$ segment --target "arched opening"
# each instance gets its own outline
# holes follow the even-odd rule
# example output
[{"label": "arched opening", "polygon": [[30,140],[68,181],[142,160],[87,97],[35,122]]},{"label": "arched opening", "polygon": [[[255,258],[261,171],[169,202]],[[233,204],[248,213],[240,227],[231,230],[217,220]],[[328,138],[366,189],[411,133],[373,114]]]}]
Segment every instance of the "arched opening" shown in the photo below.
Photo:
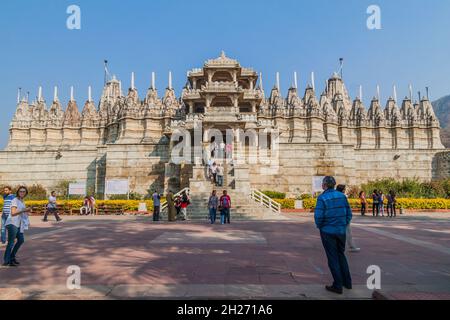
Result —
[{"label": "arched opening", "polygon": [[251,113],[252,111],[252,107],[250,103],[241,103],[239,106],[239,112],[242,113]]},{"label": "arched opening", "polygon": [[213,74],[212,81],[223,82],[231,82],[233,81],[233,77],[232,76],[229,72],[223,71],[217,71]]},{"label": "arched opening", "polygon": [[233,102],[232,101],[229,97],[225,96],[216,96],[212,101],[211,106],[213,107],[217,106],[224,107],[231,107],[233,106]]}]

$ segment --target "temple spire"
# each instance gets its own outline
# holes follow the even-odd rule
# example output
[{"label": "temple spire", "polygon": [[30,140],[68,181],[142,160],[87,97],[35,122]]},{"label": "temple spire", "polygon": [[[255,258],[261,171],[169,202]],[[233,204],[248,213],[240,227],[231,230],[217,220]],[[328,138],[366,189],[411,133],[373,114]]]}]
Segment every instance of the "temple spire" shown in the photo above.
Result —
[{"label": "temple spire", "polygon": [[314,72],[311,72],[311,83],[313,91],[315,91],[315,77]]},{"label": "temple spire", "polygon": [[280,75],[278,71],[276,74],[276,86],[279,92],[280,91],[281,93],[280,86]]},{"label": "temple spire", "polygon": [[393,98],[395,101],[396,103],[397,101],[397,94],[396,85],[394,85],[393,88]]},{"label": "temple spire", "polygon": [[362,102],[363,96],[363,92],[362,85],[360,85],[359,88],[359,98]]},{"label": "temple spire", "polygon": [[17,97],[17,104],[21,103],[20,102],[21,92],[21,88],[18,88]]},{"label": "temple spire", "polygon": [[155,90],[156,89],[155,82],[155,72],[152,72],[152,76],[151,89]]},{"label": "temple spire", "polygon": [[75,87],[71,86],[70,91],[70,100],[71,102],[75,101],[74,98],[74,88]]},{"label": "temple spire", "polygon": [[58,101],[58,88],[56,85],[54,88],[54,96],[53,101],[56,102]]},{"label": "temple spire", "polygon": [[134,90],[135,88],[135,75],[133,71],[131,74],[131,89]]},{"label": "temple spire", "polygon": [[91,86],[88,86],[88,102],[92,102],[92,90]]},{"label": "temple spire", "polygon": [[295,89],[298,89],[298,84],[297,73],[295,70],[294,75],[294,85]]},{"label": "temple spire", "polygon": [[377,100],[380,101],[380,87],[381,86],[377,85],[377,90],[376,88],[377,92]]},{"label": "temple spire", "polygon": [[39,86],[38,91],[38,102],[41,102],[43,100],[42,97],[42,86]]},{"label": "temple spire", "polygon": [[173,72],[169,71],[168,87],[171,91],[172,88],[172,73]]},{"label": "temple spire", "polygon": [[412,84],[409,84],[409,97],[412,103],[413,99],[413,91]]}]

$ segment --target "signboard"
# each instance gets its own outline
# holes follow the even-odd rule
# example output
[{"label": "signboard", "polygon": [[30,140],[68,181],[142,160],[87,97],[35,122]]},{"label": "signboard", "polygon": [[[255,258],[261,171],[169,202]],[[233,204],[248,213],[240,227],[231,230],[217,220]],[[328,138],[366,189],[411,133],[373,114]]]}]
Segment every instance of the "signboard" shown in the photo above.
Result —
[{"label": "signboard", "polygon": [[69,187],[68,194],[71,195],[86,195],[86,183],[82,182],[79,182],[75,183],[69,183]]},{"label": "signboard", "polygon": [[323,192],[322,186],[323,178],[324,180],[325,176],[313,176],[312,179],[312,192],[314,193],[319,192]]},{"label": "signboard", "polygon": [[112,195],[121,195],[128,194],[129,190],[129,184],[128,180],[106,180],[106,183],[105,194]]}]

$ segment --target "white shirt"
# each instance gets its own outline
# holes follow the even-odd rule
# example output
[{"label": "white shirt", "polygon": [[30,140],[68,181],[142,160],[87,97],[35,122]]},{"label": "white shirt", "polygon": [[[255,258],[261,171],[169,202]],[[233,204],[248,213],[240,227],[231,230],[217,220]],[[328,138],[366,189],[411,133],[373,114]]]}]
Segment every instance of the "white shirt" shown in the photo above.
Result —
[{"label": "white shirt", "polygon": [[[8,217],[6,221],[5,226],[9,225],[13,225],[17,227],[17,228],[21,228],[22,218],[22,214],[16,215],[17,216],[12,216],[12,210],[11,213]],[[19,211],[24,210],[26,207],[24,203],[17,198],[16,198],[12,200],[11,204],[11,208],[14,207],[16,207],[18,212]]]}]

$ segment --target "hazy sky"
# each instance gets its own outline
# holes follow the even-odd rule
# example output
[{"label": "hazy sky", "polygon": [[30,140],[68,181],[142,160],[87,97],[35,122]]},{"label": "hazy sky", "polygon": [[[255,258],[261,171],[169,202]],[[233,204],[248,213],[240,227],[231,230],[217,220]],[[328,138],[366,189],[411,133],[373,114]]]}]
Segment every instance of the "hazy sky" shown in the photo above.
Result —
[{"label": "hazy sky", "polygon": [[[397,0],[393,1],[339,0],[302,1],[224,0],[220,1],[204,0],[178,1],[94,0],[51,0],[23,1],[2,1],[0,5],[0,107],[3,113],[0,119],[0,148],[7,144],[9,123],[14,114],[18,86],[33,98],[37,95],[38,86],[42,85],[47,104],[51,103],[54,84],[59,87],[60,97],[66,107],[71,85],[75,86],[75,97],[80,108],[85,104],[88,85],[93,85],[93,97],[97,102],[103,83],[103,59],[109,59],[110,71],[123,80],[124,89],[129,86],[130,72],[136,72],[136,85],[142,98],[149,86],[152,71],[157,72],[157,86],[161,95],[167,85],[168,71],[173,71],[173,83],[178,96],[186,80],[186,71],[192,68],[201,67],[206,59],[217,57],[222,50],[245,66],[262,73],[266,92],[275,84],[275,72],[280,71],[283,95],[293,81],[293,72],[298,71],[300,92],[309,81],[311,71],[315,71],[317,91],[322,92],[326,78],[338,69],[338,58],[344,57],[344,79],[352,97],[357,95],[359,84],[363,85],[365,105],[376,92],[376,85],[380,83],[383,100],[391,95],[393,83],[397,85],[399,98],[407,95],[409,82],[413,84],[415,94],[429,85],[431,100],[450,94],[450,0]],[[81,30],[69,30],[66,25],[68,5],[77,4],[81,9]],[[366,23],[368,16],[366,9],[374,3],[381,8],[381,30],[369,30]]]}]

